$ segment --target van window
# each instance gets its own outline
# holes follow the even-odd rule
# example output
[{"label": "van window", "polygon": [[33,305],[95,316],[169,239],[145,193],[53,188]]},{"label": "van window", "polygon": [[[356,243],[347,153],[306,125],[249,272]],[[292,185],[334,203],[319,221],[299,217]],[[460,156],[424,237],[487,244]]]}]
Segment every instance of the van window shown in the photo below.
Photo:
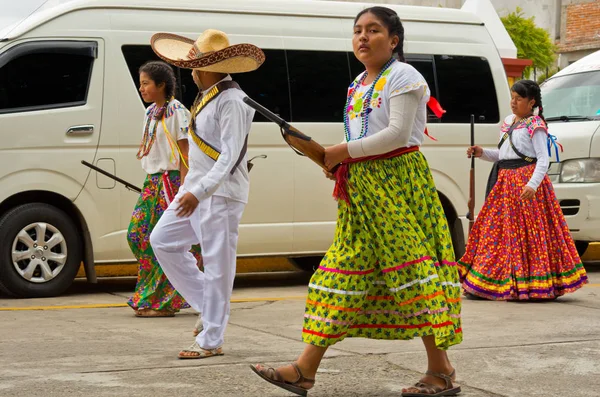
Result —
[{"label": "van window", "polygon": [[485,117],[484,123],[496,123],[500,121],[499,110],[493,76],[488,61],[482,57],[436,55],[434,58],[439,93],[437,98],[446,112],[440,121],[444,123],[469,123],[471,114],[475,114],[475,121],[481,116]]},{"label": "van window", "polygon": [[352,79],[349,68],[347,52],[306,51],[288,50],[287,55],[292,106],[291,121],[296,122],[342,122],[347,89]]},{"label": "van window", "polygon": [[[415,68],[424,78],[428,85],[432,96],[438,99],[443,108],[447,111],[440,120],[428,107],[427,111],[428,122],[455,123],[469,123],[473,104],[479,107],[473,111],[478,115],[486,111],[488,115],[490,110],[486,108],[487,104],[494,103],[496,117],[486,117],[486,122],[498,121],[498,109],[495,90],[490,68],[486,61],[482,66],[484,70],[480,70],[468,79],[460,80],[459,75],[464,75],[465,72],[450,74],[447,68],[453,67],[452,62],[459,60],[469,63],[465,58],[481,59],[473,57],[459,57],[437,56],[425,54],[405,54],[406,62]],[[487,84],[491,84],[492,90],[482,95],[479,91],[472,92],[469,83],[463,85],[464,81],[477,81],[481,84],[482,79],[487,80]],[[355,77],[364,70],[364,66],[350,53],[350,60],[352,72]],[[454,103],[455,98],[461,98],[466,95],[474,96],[469,103]],[[480,65],[480,61],[476,61],[476,65]],[[479,104],[480,99],[483,103]]]},{"label": "van window", "polygon": [[86,103],[93,62],[96,55],[97,43],[71,42],[31,42],[13,48],[0,56],[0,113],[31,111],[53,108],[80,106]]},{"label": "van window", "polygon": [[[288,121],[295,122],[342,122],[348,84],[365,69],[352,53],[338,52],[265,49],[266,62],[255,72],[238,74],[233,76],[248,96]],[[498,123],[499,111],[492,73],[487,60],[479,57],[409,54],[406,60],[423,75],[429,86],[432,95],[436,97],[447,112],[440,120],[428,109],[428,122],[457,123],[469,123],[471,114],[486,116],[484,123]],[[159,59],[149,45],[125,45],[122,49],[136,88],[139,80],[138,69],[146,61]],[[178,97],[186,107],[190,108],[197,94],[197,89],[194,84],[189,70],[175,68],[179,84]],[[258,112],[254,121],[267,121]]]},{"label": "van window", "polygon": [[560,118],[564,116],[574,119],[578,116],[584,118],[600,118],[600,71],[592,71],[582,73],[567,75],[556,77],[546,81],[541,87],[544,112],[545,119]]},{"label": "van window", "polygon": [[[257,70],[249,73],[236,74],[234,78],[240,85],[247,95],[286,120],[290,120],[290,103],[285,56],[284,50],[264,50],[266,57],[265,63]],[[160,60],[149,45],[123,45],[122,51],[135,87],[139,85],[139,69],[146,61]],[[178,83],[176,97],[190,110],[198,93],[198,90],[191,75],[191,70],[173,67]],[[254,121],[267,121],[264,117],[257,113]]]},{"label": "van window", "polygon": [[[286,54],[284,50],[264,49],[266,59],[262,66],[253,72],[237,74],[234,78],[248,96],[269,110],[287,121],[291,121],[290,97],[289,90],[288,77],[286,65]],[[257,112],[255,114],[254,121],[261,122],[268,120]]]}]

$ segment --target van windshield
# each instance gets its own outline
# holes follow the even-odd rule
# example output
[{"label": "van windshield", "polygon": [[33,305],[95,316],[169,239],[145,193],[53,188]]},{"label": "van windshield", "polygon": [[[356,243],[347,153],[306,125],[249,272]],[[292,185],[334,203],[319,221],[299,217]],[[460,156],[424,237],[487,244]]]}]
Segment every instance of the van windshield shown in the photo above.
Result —
[{"label": "van windshield", "polygon": [[15,27],[42,6],[48,0],[21,0],[17,1],[7,1],[2,3],[2,10],[0,14],[0,40],[5,39]]},{"label": "van windshield", "polygon": [[561,76],[548,80],[541,86],[544,115],[549,122],[556,121],[576,121],[596,119],[600,119],[600,70]]}]

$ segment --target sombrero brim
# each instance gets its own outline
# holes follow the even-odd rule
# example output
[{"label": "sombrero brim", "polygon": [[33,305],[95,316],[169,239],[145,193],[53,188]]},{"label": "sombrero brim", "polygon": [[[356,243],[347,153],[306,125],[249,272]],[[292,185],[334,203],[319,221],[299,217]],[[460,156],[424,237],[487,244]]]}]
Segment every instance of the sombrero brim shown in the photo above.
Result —
[{"label": "sombrero brim", "polygon": [[188,54],[193,46],[194,41],[186,37],[168,33],[157,33],[152,36],[151,41],[151,46],[154,52],[162,59],[168,63],[181,68],[192,69],[196,69],[204,71],[220,73],[240,73],[249,72],[257,69],[261,66],[265,59],[265,55],[261,49],[251,44],[239,44],[230,46],[218,51],[213,52],[196,59],[188,60]]}]

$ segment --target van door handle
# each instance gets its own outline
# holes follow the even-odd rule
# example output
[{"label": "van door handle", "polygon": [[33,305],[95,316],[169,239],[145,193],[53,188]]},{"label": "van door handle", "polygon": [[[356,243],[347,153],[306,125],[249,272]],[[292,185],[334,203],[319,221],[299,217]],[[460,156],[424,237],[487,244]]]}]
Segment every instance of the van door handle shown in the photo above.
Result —
[{"label": "van door handle", "polygon": [[92,125],[81,125],[79,126],[73,126],[68,129],[66,134],[70,136],[78,136],[89,135],[93,134],[94,130],[94,126]]}]

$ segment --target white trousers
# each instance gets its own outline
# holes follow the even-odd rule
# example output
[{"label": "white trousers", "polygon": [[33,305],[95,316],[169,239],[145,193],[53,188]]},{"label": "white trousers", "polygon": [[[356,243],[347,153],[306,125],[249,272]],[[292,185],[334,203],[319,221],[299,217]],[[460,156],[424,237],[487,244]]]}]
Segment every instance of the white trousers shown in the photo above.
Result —
[{"label": "white trousers", "polygon": [[[236,269],[236,255],[239,224],[246,204],[220,196],[212,196],[200,202],[194,213],[187,217],[178,217],[176,213],[178,206],[177,199],[186,192],[182,189],[175,199],[163,214],[151,234],[150,243],[163,271],[173,286],[192,307],[203,315],[203,330],[195,339],[203,349],[212,349],[222,346],[230,312],[230,302]],[[198,269],[196,260],[190,252],[191,246],[198,243],[201,247],[204,267],[204,273]]]}]

